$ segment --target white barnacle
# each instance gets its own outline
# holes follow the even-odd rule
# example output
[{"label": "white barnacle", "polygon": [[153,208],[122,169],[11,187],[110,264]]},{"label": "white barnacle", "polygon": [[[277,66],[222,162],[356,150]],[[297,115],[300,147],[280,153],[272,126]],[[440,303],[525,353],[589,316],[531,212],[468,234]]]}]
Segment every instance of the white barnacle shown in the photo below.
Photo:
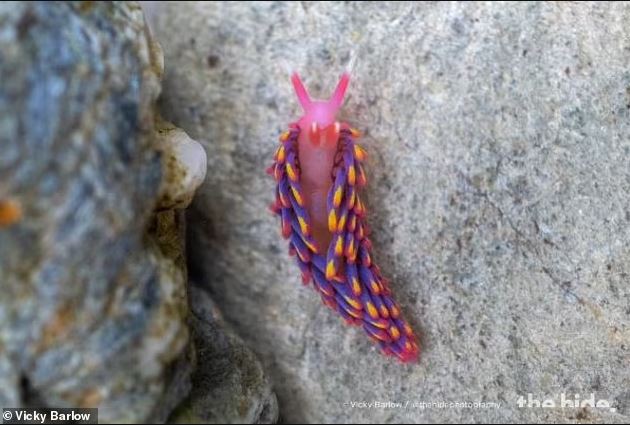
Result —
[{"label": "white barnacle", "polygon": [[162,153],[163,175],[158,205],[158,209],[185,208],[190,204],[196,190],[205,179],[207,168],[207,160],[206,153],[201,144],[189,137],[185,131],[165,121],[160,121],[156,130],[156,139],[158,148]]}]

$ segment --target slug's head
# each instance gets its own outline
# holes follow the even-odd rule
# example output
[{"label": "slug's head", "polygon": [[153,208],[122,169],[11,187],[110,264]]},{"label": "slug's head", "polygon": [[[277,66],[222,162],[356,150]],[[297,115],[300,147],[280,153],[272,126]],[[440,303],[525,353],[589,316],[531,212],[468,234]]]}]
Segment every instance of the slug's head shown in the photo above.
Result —
[{"label": "slug's head", "polygon": [[329,100],[312,100],[302,82],[298,74],[294,72],[291,78],[296,94],[305,114],[298,121],[300,128],[307,130],[311,135],[310,140],[314,143],[318,143],[320,134],[332,132],[338,134],[339,130],[339,123],[336,116],[343,103],[344,98],[349,82],[350,76],[348,72],[344,72],[341,77],[333,94]]}]

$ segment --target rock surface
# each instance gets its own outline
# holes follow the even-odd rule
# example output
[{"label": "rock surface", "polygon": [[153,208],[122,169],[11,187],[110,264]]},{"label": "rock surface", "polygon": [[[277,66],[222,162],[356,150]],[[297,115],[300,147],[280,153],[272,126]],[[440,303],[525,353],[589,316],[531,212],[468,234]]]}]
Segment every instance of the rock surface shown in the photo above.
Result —
[{"label": "rock surface", "polygon": [[[274,380],[283,420],[294,422],[371,422],[627,421],[630,417],[630,292],[627,281],[630,274],[630,160],[630,5],[617,3],[395,3],[200,3],[171,3],[155,14],[155,32],[165,51],[166,65],[163,107],[165,117],[205,144],[211,170],[188,216],[192,274],[206,286],[230,323],[264,360]],[[422,335],[423,355],[419,365],[402,366],[380,356],[359,330],[349,328],[322,306],[311,288],[302,288],[296,266],[289,260],[275,220],[263,211],[272,199],[273,182],[264,173],[282,128],[299,113],[282,61],[298,68],[314,96],[328,96],[352,49],[359,54],[343,115],[365,133],[364,144],[371,154],[367,197],[376,255],[408,317]],[[518,396],[559,400],[562,393],[605,399],[618,410],[518,408]],[[500,408],[413,408],[413,402],[481,402],[501,403]],[[359,401],[401,402],[403,407],[351,407]]]},{"label": "rock surface", "polygon": [[154,130],[155,101],[159,93],[162,68],[161,52],[148,34],[139,5],[127,2],[4,2],[0,7],[0,406],[99,407],[99,421],[134,422],[165,419],[190,389],[190,365],[181,354],[188,341],[185,262],[183,255],[183,214],[169,209],[153,215],[165,174]]},{"label": "rock surface", "polygon": [[204,290],[191,286],[189,294],[191,309],[191,326],[192,338],[196,351],[196,367],[192,382],[192,390],[189,397],[171,416],[169,423],[275,423],[278,417],[278,409],[276,396],[272,389],[267,375],[255,355],[244,345],[243,341],[226,326],[217,307]]}]

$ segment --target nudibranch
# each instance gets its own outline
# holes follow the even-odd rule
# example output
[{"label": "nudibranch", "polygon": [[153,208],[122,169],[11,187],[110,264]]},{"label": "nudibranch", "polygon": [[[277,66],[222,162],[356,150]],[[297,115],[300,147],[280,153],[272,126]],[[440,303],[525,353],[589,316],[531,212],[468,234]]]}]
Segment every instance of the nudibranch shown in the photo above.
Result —
[{"label": "nudibranch", "polygon": [[290,77],[304,114],[281,135],[272,166],[266,171],[277,181],[276,198],[270,209],[280,218],[282,236],[289,241],[289,254],[295,257],[305,285],[311,282],[320,295],[324,304],[341,315],[348,324],[362,327],[386,355],[395,356],[403,362],[418,360],[419,346],[411,326],[403,319],[399,305],[393,300],[390,285],[374,262],[366,217],[366,207],[359,192],[367,183],[364,165],[367,155],[365,149],[356,142],[361,133],[336,119],[351,78],[349,72],[343,73],[331,98],[324,101],[311,99],[298,74],[294,72]]}]

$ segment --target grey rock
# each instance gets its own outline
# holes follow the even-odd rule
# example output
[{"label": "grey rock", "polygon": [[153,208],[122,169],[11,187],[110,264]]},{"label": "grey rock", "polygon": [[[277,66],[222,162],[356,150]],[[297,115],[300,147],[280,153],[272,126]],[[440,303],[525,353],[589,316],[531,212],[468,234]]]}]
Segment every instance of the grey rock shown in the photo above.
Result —
[{"label": "grey rock", "polygon": [[192,380],[192,390],[188,398],[172,415],[169,422],[174,423],[275,423],[278,417],[278,409],[276,395],[271,389],[271,384],[259,361],[243,342],[224,322],[218,308],[204,290],[191,286],[189,293],[191,309],[191,332],[196,355],[196,367]]},{"label": "grey rock", "polygon": [[[630,287],[630,214],[627,200],[630,187],[630,53],[629,5],[624,3],[385,3],[190,3],[167,4],[155,17],[154,27],[166,57],[163,105],[164,116],[205,145],[211,171],[189,213],[189,246],[191,273],[209,290],[228,321],[263,360],[276,386],[282,419],[292,422],[373,422],[628,421],[627,390],[630,379]],[[263,174],[285,125],[300,113],[282,61],[300,69],[314,97],[329,95],[352,50],[359,54],[343,116],[365,133],[364,144],[371,155],[367,169],[370,187],[365,191],[376,256],[412,324],[422,335],[423,355],[419,364],[403,366],[380,356],[360,330],[347,328],[323,306],[310,288],[301,288],[297,268],[288,257],[274,218],[262,212],[272,200],[273,182]],[[559,399],[562,392],[606,399],[620,410],[518,408],[518,396]],[[354,408],[346,403],[373,400],[399,402],[501,402],[499,409],[439,408]]]},{"label": "grey rock", "polygon": [[0,406],[99,407],[100,421],[133,422],[165,418],[187,393],[187,370],[180,357],[188,341],[185,266],[181,233],[183,216],[171,210],[153,214],[164,175],[161,157],[155,144],[154,105],[160,89],[161,59],[147,31],[140,6],[129,2],[4,2],[0,6]]}]

